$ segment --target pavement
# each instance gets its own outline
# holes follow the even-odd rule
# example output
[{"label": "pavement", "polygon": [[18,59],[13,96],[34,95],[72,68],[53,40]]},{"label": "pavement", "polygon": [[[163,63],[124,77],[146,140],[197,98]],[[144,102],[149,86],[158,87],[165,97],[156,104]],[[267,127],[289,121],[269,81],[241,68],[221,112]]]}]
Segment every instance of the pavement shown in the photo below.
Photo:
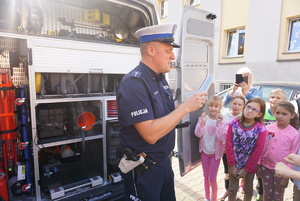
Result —
[{"label": "pavement", "polygon": [[[202,169],[201,165],[197,167],[187,174],[185,176],[181,177],[179,169],[178,159],[173,157],[172,162],[173,169],[175,176],[175,189],[177,201],[200,201],[204,200],[204,186],[203,182],[204,182]],[[218,185],[218,195],[224,191],[224,172],[222,160],[220,166],[218,173],[217,179]],[[284,201],[293,201],[293,183],[289,180],[289,184],[285,191]],[[253,197],[252,201],[256,201],[257,192],[255,189],[257,179],[254,180],[254,185],[253,189],[254,189]],[[243,194],[238,191],[237,200],[242,201],[243,199]]]}]

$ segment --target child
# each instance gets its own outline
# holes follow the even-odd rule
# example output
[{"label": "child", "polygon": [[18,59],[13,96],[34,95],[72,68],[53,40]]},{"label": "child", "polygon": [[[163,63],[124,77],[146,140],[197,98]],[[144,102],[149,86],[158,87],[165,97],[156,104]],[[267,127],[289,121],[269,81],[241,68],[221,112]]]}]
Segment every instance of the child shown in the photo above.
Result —
[{"label": "child", "polygon": [[270,200],[283,201],[284,193],[285,189],[288,184],[288,179],[278,177],[274,175],[274,169],[277,162],[284,162],[284,158],[288,156],[291,153],[297,153],[299,147],[300,139],[299,132],[295,129],[298,129],[299,121],[298,116],[296,115],[294,106],[290,102],[284,101],[277,104],[274,109],[274,114],[277,122],[267,126],[266,128],[268,131],[268,135],[261,159],[260,164],[258,175],[262,177],[263,183],[264,194],[263,195],[263,200],[266,201]]},{"label": "child", "polygon": [[[218,188],[216,179],[221,157],[222,157],[224,150],[224,144],[226,136],[227,122],[223,118],[220,112],[222,108],[222,99],[217,96],[212,96],[209,100],[207,106],[208,111],[208,115],[204,112],[199,118],[198,122],[195,129],[195,135],[200,138],[199,147],[199,153],[201,153],[202,166],[203,170],[204,181],[205,195],[205,201],[211,201],[209,200],[216,201],[217,199],[217,192]],[[210,189],[211,188],[212,193],[210,196]]]},{"label": "child", "polygon": [[[243,109],[245,104],[245,98],[242,96],[237,96],[233,97],[230,103],[230,108],[231,110],[229,112],[225,113],[223,118],[229,123],[230,123],[232,119],[241,115]],[[222,159],[223,161],[225,177],[225,191],[220,195],[218,199],[223,200],[227,199],[228,193],[229,182],[228,165],[226,156],[226,152],[224,152]]]},{"label": "child", "polygon": [[230,104],[230,108],[231,110],[229,112],[225,113],[223,118],[229,123],[230,123],[232,119],[238,116],[240,116],[243,109],[246,101],[244,97],[242,96],[234,96],[231,101]]},{"label": "child", "polygon": [[277,89],[273,89],[270,93],[268,101],[270,103],[270,107],[266,109],[266,111],[264,117],[264,124],[267,125],[271,124],[276,122],[275,116],[273,115],[272,111],[274,111],[274,108],[276,104],[286,100],[285,99],[286,95],[284,90],[279,88],[275,88]]},{"label": "child", "polygon": [[[285,92],[283,89],[277,88],[275,89],[274,89],[270,92],[268,100],[269,104],[269,107],[267,104],[267,106],[264,117],[264,124],[267,125],[277,122],[275,117],[272,113],[274,110],[276,104],[281,102],[285,100],[286,96]],[[262,179],[259,177],[257,177],[257,184],[256,189],[258,193],[257,196],[256,200],[258,201],[262,201],[263,199],[263,188]]]},{"label": "child", "polygon": [[244,183],[244,201],[251,201],[253,193],[253,181],[257,167],[257,163],[262,153],[265,142],[267,132],[263,124],[263,115],[265,111],[265,102],[260,98],[254,98],[250,99],[246,104],[240,117],[233,119],[228,128],[226,139],[226,152],[229,169],[229,181],[228,201],[235,201],[237,192],[239,187],[239,178],[245,178]]}]

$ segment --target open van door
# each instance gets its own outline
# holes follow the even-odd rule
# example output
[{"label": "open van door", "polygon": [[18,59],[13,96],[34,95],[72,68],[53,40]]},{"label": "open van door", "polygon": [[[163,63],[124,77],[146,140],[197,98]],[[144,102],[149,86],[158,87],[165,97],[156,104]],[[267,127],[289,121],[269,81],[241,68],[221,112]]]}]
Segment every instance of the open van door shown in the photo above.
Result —
[{"label": "open van door", "polygon": [[[213,58],[214,19],[217,17],[214,14],[198,9],[191,7],[184,7],[183,10],[179,34],[181,48],[179,50],[176,62],[177,65],[175,69],[176,73],[172,73],[176,75],[173,80],[173,86],[177,88],[174,90],[175,94],[176,104],[180,104],[193,94],[203,91],[208,91],[209,95],[214,95],[214,90],[213,79],[214,75]],[[178,152],[174,153],[179,159],[180,171],[182,176],[201,164],[201,158],[198,150],[199,144],[199,138],[194,135],[194,130],[199,117],[203,111],[203,108],[187,115],[182,119],[181,124],[177,125],[177,146]]]}]

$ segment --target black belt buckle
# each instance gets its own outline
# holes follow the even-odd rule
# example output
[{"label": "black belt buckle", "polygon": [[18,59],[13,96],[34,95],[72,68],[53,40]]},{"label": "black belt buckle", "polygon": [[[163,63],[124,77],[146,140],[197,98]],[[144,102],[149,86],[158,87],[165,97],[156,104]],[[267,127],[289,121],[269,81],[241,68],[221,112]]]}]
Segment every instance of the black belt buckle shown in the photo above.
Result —
[{"label": "black belt buckle", "polygon": [[152,165],[156,163],[156,162],[151,159],[148,157],[146,157],[144,162],[138,166],[134,169],[135,175],[139,176],[143,174],[145,170],[146,170]]}]

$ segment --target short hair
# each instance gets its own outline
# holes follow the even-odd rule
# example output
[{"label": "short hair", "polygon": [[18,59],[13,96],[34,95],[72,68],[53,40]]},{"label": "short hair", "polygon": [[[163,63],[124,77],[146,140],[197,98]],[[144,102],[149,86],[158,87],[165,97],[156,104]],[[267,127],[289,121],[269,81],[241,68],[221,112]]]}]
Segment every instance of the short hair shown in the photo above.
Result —
[{"label": "short hair", "polygon": [[140,43],[140,52],[142,55],[147,53],[147,47],[150,45],[154,47],[157,47],[157,44],[161,42],[153,41],[148,42]]},{"label": "short hair", "polygon": [[273,89],[270,93],[269,98],[271,95],[272,94],[280,94],[284,96],[284,100],[286,97],[286,93],[283,89],[279,88],[277,88]]},{"label": "short hair", "polygon": [[144,43],[140,43],[140,52],[142,55],[146,53],[147,49],[148,46],[150,42],[146,42]]},{"label": "short hair", "polygon": [[240,68],[237,72],[237,74],[242,74],[246,73],[250,75],[251,77],[252,78],[253,78],[253,74],[251,70],[247,67],[244,67]]}]

